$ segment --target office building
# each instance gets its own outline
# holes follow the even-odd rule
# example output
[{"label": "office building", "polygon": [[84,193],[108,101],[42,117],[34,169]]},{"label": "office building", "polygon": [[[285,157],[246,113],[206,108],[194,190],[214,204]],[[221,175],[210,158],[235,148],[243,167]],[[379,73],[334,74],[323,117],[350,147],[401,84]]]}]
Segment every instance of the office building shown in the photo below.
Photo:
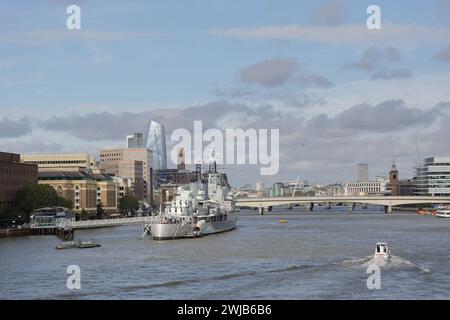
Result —
[{"label": "office building", "polygon": [[422,165],[416,167],[416,176],[414,180],[414,195],[435,196],[450,196],[450,156],[446,157],[430,157],[425,159]]},{"label": "office building", "polygon": [[357,182],[365,182],[369,181],[369,173],[368,164],[364,163],[361,163],[357,164]]},{"label": "office building", "polygon": [[164,126],[156,121],[152,120],[150,121],[149,132],[147,142],[147,148],[151,150],[153,154],[153,166],[154,170],[167,169],[166,143],[165,138]]},{"label": "office building", "polygon": [[125,149],[108,149],[100,151],[100,167],[105,170],[106,173],[113,176],[128,177],[132,179],[137,190],[139,190],[141,181],[143,186],[143,197],[137,194],[138,199],[146,201],[151,204],[152,198],[152,179],[153,175],[152,152],[146,148],[127,148]]},{"label": "office building", "polygon": [[20,155],[10,153],[0,152],[0,213],[10,207],[16,207],[15,198],[17,190],[19,189],[28,183],[38,183],[38,167],[33,164],[25,164],[20,162]]},{"label": "office building", "polygon": [[62,153],[60,154],[22,154],[20,157],[22,162],[28,164],[34,164],[38,166],[39,171],[44,170],[55,168],[59,169],[64,168],[72,168],[76,167],[87,168],[91,168],[96,167],[96,158],[88,154],[66,154]]},{"label": "office building", "polygon": [[127,148],[143,148],[145,147],[143,134],[141,133],[134,133],[130,135],[127,135],[126,138],[126,144]]}]

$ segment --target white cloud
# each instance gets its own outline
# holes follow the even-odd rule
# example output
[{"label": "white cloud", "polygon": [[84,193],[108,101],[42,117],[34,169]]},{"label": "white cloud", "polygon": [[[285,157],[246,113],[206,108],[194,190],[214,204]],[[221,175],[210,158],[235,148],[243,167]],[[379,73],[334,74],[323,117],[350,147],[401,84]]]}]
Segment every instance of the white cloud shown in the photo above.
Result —
[{"label": "white cloud", "polygon": [[252,28],[239,28],[217,29],[210,30],[209,34],[213,35],[233,37],[247,39],[255,38],[265,39],[300,40],[312,42],[335,44],[362,45],[385,45],[390,44],[401,45],[415,45],[421,43],[430,43],[441,42],[450,38],[450,28],[421,26],[416,24],[406,24],[402,25],[384,22],[381,30],[368,30],[365,24],[332,26],[283,25],[277,26],[267,26]]}]

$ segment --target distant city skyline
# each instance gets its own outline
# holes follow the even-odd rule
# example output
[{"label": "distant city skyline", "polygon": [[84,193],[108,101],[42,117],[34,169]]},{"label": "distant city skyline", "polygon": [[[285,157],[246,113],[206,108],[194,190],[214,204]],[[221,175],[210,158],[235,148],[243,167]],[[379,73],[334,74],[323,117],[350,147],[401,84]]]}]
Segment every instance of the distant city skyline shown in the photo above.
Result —
[{"label": "distant city skyline", "polygon": [[[149,119],[156,119],[165,126],[168,153],[174,145],[170,140],[171,133],[178,128],[192,129],[193,121],[203,120],[204,129],[249,128],[280,128],[280,170],[276,176],[259,176],[259,166],[239,165],[221,167],[228,173],[230,184],[241,185],[261,180],[266,185],[279,181],[293,180],[297,177],[323,183],[355,180],[355,165],[368,162],[372,177],[388,174],[394,158],[401,178],[413,177],[415,165],[427,157],[450,156],[448,128],[450,121],[450,1],[376,1],[381,10],[382,27],[379,31],[366,29],[367,8],[373,1],[287,1],[251,0],[239,3],[222,0],[212,2],[180,1],[74,1],[81,9],[81,30],[67,30],[65,26],[67,1],[18,2],[0,3],[0,96],[0,151],[22,153],[58,152],[99,154],[102,149],[123,148],[125,135],[135,132],[147,133]],[[169,162],[168,167],[175,168],[176,164]]]}]

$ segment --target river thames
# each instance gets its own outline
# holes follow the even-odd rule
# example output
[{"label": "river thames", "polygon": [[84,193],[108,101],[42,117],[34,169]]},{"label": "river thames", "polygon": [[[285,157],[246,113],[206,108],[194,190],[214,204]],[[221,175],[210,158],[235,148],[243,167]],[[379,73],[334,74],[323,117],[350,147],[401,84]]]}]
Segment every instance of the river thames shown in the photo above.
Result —
[{"label": "river thames", "polygon": [[[101,248],[60,250],[53,249],[61,242],[56,236],[31,236],[0,240],[0,299],[450,299],[450,220],[408,213],[383,214],[380,208],[358,209],[354,213],[343,207],[335,207],[330,210],[319,208],[312,213],[296,207],[292,210],[276,208],[269,215],[257,216],[256,211],[242,210],[236,230],[201,238],[166,241],[154,241],[149,238],[141,239],[142,225],[136,225],[75,231],[75,239],[94,239],[101,243]],[[387,242],[393,254],[391,261],[381,268],[381,290],[368,290],[366,282],[370,275],[366,272],[377,241]],[[66,270],[69,265],[78,265],[81,270],[81,290],[69,290],[66,286],[67,275]],[[280,223],[279,219],[286,219],[288,223]]]}]

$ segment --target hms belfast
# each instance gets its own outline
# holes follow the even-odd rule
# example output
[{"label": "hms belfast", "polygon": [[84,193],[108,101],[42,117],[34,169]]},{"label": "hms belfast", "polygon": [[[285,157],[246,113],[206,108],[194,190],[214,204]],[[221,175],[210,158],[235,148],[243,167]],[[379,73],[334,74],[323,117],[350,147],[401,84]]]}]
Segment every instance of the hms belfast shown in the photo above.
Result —
[{"label": "hms belfast", "polygon": [[175,198],[164,210],[160,209],[158,215],[154,217],[150,223],[144,224],[145,234],[149,235],[156,240],[163,240],[183,238],[193,238],[228,231],[235,229],[240,211],[235,206],[235,200],[228,182],[226,174],[217,172],[217,166],[215,161],[211,161],[207,172],[200,181],[194,182],[177,188],[177,193]]}]

